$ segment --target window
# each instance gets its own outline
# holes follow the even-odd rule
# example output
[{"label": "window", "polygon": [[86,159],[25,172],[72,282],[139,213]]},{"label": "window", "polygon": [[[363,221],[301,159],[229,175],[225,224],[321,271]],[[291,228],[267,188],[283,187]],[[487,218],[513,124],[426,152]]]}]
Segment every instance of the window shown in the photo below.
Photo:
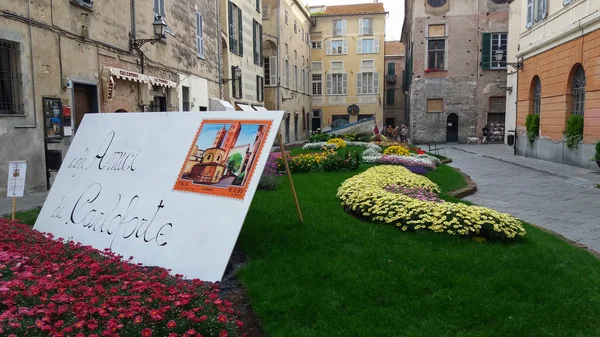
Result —
[{"label": "window", "polygon": [[262,25],[260,24],[255,20],[253,22],[253,45],[254,63],[259,66],[263,65],[262,63],[263,59],[262,50],[263,50],[262,45],[263,47],[262,35],[263,31],[262,30]]},{"label": "window", "polygon": [[289,19],[289,15],[287,10],[285,10],[284,15],[284,21],[287,26]]},{"label": "window", "polygon": [[445,55],[445,39],[429,39],[428,42],[428,55],[427,53],[428,60],[427,69],[436,69],[440,70],[445,69],[445,65],[444,61]]},{"label": "window", "polygon": [[360,18],[358,23],[359,25],[359,35],[372,35],[373,33],[373,19],[371,18]]},{"label": "window", "polygon": [[427,0],[427,4],[432,7],[436,8],[444,6],[446,4],[446,0]]},{"label": "window", "polygon": [[388,64],[387,75],[392,75],[392,76],[396,74],[395,72],[396,68],[395,66],[395,62],[389,62]]},{"label": "window", "polygon": [[298,90],[298,69],[297,65],[294,65],[294,71],[293,88],[294,90]]},{"label": "window", "polygon": [[332,115],[332,118],[331,127],[334,128],[349,124],[349,115],[345,114],[347,115]]},{"label": "window", "polygon": [[482,61],[481,63],[482,69],[505,69],[507,65],[506,63],[507,59],[507,33],[482,33]]},{"label": "window", "polygon": [[277,84],[277,60],[275,56],[270,56],[272,57],[265,57],[264,60],[264,71],[265,75],[264,82],[266,86],[276,86]]},{"label": "window", "polygon": [[312,49],[322,49],[322,41],[312,41],[311,45]]},{"label": "window", "polygon": [[341,36],[346,34],[346,29],[347,25],[346,24],[346,20],[333,20],[333,36]]},{"label": "window", "polygon": [[379,39],[367,38],[362,39],[358,40],[357,45],[357,54],[378,53],[379,53]]},{"label": "window", "polygon": [[304,29],[302,29],[301,38],[304,43],[305,37],[305,33]]},{"label": "window", "polygon": [[285,52],[286,56],[289,56],[289,47],[287,43],[285,43]]},{"label": "window", "polygon": [[233,80],[231,81],[232,85],[232,96],[235,98],[242,98],[242,73],[241,68],[232,65],[231,72]]},{"label": "window", "polygon": [[347,78],[347,73],[328,73],[327,76],[327,95],[347,95],[347,87],[348,83]]},{"label": "window", "polygon": [[297,60],[298,59],[297,55],[298,56],[297,50],[294,50],[294,59]]},{"label": "window", "polygon": [[[153,10],[155,18],[158,17],[164,18],[165,16],[165,5],[164,0],[153,0]],[[78,0],[77,2],[81,2],[82,1]],[[91,2],[91,1],[92,0],[88,1]]]},{"label": "window", "polygon": [[585,91],[586,85],[586,77],[585,72],[583,67],[579,64],[574,71],[573,79],[572,84],[571,90],[572,100],[572,115],[584,116]]},{"label": "window", "polygon": [[321,71],[323,69],[323,65],[322,61],[316,61],[311,63],[311,69],[314,71]]},{"label": "window", "polygon": [[427,102],[427,112],[431,112],[434,113],[439,112],[443,112],[443,99],[428,99]]},{"label": "window", "polygon": [[335,40],[329,40],[325,43],[327,43],[327,47],[326,54],[329,55],[341,55],[348,54],[348,40],[346,39],[337,39]]},{"label": "window", "polygon": [[310,36],[308,32],[306,32],[306,41],[304,41],[308,44],[306,45],[310,45]]},{"label": "window", "polygon": [[185,86],[182,86],[182,111],[190,111],[190,104],[189,91],[189,87]]},{"label": "window", "polygon": [[541,112],[541,83],[540,78],[536,76],[534,80],[533,97],[533,113],[539,115]]},{"label": "window", "polygon": [[571,0],[563,0],[563,5],[567,5],[573,1]]},{"label": "window", "polygon": [[386,92],[386,104],[389,105],[394,105],[395,103],[395,90],[393,89],[387,89]]},{"label": "window", "polygon": [[377,94],[379,86],[379,72],[358,72],[357,75],[357,95],[364,94]]},{"label": "window", "polygon": [[256,78],[256,88],[257,92],[256,93],[257,101],[262,102],[264,101],[264,78],[260,76],[257,75]]},{"label": "window", "polygon": [[294,20],[294,33],[295,35],[298,31],[298,27],[297,22],[298,21]]},{"label": "window", "polygon": [[24,111],[22,103],[22,79],[19,66],[20,56],[19,44],[14,42],[4,40],[0,40],[0,114],[6,114],[23,113]]},{"label": "window", "polygon": [[256,0],[256,7],[255,7],[258,12],[260,13],[261,8],[260,4],[260,0]]},{"label": "window", "polygon": [[[530,28],[535,22],[541,21],[547,17],[547,0],[527,0],[527,11],[526,16],[527,20],[526,24],[526,28]],[[563,4],[568,4],[567,0],[563,0]]]},{"label": "window", "polygon": [[331,61],[331,70],[333,71],[342,72],[344,67],[344,65],[343,61]]},{"label": "window", "polygon": [[269,6],[265,4],[263,4],[262,9],[262,19],[265,20],[269,20]]},{"label": "window", "polygon": [[284,87],[289,88],[289,77],[290,79],[289,72],[289,63],[288,59],[285,59],[284,62],[283,75],[284,73],[283,85]]},{"label": "window", "polygon": [[90,8],[94,7],[93,6],[93,0],[71,0],[71,2],[83,7]]},{"label": "window", "polygon": [[242,13],[240,9],[229,0],[229,35],[230,51],[235,54],[242,56],[243,54],[243,32]]},{"label": "window", "polygon": [[489,107],[490,113],[506,113],[506,97],[490,97],[489,99],[490,109]]},{"label": "window", "polygon": [[361,60],[361,69],[373,69],[374,67],[374,60]]},{"label": "window", "polygon": [[201,58],[202,59],[204,59],[203,36],[203,20],[202,15],[198,12],[196,12],[196,32],[197,52],[197,56]]}]

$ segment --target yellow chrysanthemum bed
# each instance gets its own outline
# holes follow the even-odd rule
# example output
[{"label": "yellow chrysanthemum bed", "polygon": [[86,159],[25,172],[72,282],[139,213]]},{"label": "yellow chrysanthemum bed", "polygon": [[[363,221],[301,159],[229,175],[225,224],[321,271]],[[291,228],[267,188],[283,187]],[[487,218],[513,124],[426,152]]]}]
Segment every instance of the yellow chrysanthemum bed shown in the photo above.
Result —
[{"label": "yellow chrysanthemum bed", "polygon": [[422,189],[439,194],[441,189],[426,177],[414,174],[402,166],[376,166],[345,181],[338,190],[337,196],[342,202],[342,206],[351,213],[368,220],[381,223],[391,224],[400,228],[404,231],[429,230],[435,232],[463,236],[476,236],[499,240],[512,240],[525,236],[525,230],[521,222],[513,216],[480,206],[472,206],[447,202],[438,203],[430,201],[424,201],[402,194],[389,192],[384,189],[391,185]]}]

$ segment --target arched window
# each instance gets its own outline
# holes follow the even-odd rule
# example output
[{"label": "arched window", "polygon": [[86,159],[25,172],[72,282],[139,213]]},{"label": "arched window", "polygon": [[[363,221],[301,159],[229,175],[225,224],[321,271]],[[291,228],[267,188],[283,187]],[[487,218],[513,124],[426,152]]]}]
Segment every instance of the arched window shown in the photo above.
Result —
[{"label": "arched window", "polygon": [[574,71],[574,73],[571,87],[572,103],[572,115],[584,116],[585,90],[586,83],[586,79],[585,72],[582,65],[579,64]]},{"label": "arched window", "polygon": [[539,115],[541,111],[541,83],[540,78],[536,76],[534,79],[533,88],[533,113]]},{"label": "arched window", "polygon": [[441,7],[445,5],[446,4],[446,0],[428,0],[427,2],[429,6],[434,7]]},{"label": "arched window", "polygon": [[221,158],[221,155],[217,155],[216,161],[219,162],[220,162]]},{"label": "arched window", "polygon": [[212,160],[212,155],[210,154],[208,154],[206,158],[206,161],[209,162]]}]

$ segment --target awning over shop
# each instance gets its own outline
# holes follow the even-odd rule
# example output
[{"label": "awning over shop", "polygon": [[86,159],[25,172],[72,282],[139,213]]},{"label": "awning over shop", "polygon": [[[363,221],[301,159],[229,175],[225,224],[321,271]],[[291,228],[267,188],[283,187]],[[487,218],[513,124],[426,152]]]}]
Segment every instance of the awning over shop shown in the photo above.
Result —
[{"label": "awning over shop", "polygon": [[209,111],[235,111],[235,109],[229,102],[221,100],[214,98],[209,98]]},{"label": "awning over shop", "polygon": [[174,82],[167,79],[160,78],[151,76],[147,76],[151,84],[155,86],[160,86],[169,88],[173,88],[177,87],[177,83]]},{"label": "awning over shop", "polygon": [[135,72],[121,69],[117,68],[109,68],[109,72],[112,78],[112,76],[113,76],[119,79],[131,81],[141,83],[148,83],[150,82],[149,78],[145,75],[140,73]]}]

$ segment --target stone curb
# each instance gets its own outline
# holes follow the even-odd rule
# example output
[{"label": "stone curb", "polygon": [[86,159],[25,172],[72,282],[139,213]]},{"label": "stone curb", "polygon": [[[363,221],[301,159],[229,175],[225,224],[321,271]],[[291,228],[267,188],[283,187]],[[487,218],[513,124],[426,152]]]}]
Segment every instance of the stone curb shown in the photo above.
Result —
[{"label": "stone curb", "polygon": [[443,160],[442,159],[441,164],[442,164],[446,165],[452,163],[452,159],[448,158]]},{"label": "stone curb", "polygon": [[542,169],[529,165],[523,164],[493,156],[482,154],[476,152],[453,146],[452,147],[453,149],[462,151],[464,152],[482,156],[483,157],[511,164],[516,166],[533,170],[542,173],[566,179],[570,179],[574,177],[565,175],[546,170]]},{"label": "stone curb", "polygon": [[460,170],[456,168],[453,168],[456,170],[462,175],[467,183],[467,187],[456,190],[448,193],[448,195],[449,195],[456,198],[461,199],[470,195],[474,194],[477,190],[477,186],[475,182],[466,174]]},{"label": "stone curb", "polygon": [[561,234],[550,229],[544,228],[538,225],[529,223],[531,225],[542,231],[553,235],[559,239],[576,248],[582,249],[585,250],[595,256],[595,257],[600,259],[600,252],[597,252],[591,249],[585,245],[567,238]]}]

